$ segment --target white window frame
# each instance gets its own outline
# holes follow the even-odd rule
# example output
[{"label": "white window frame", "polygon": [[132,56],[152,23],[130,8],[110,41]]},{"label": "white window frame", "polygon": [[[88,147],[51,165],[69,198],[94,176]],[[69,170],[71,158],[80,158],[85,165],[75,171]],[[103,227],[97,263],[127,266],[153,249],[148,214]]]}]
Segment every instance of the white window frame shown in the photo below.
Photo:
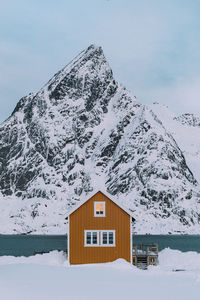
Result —
[{"label": "white window frame", "polygon": [[[100,236],[99,232],[101,231],[97,230],[84,230],[84,246],[87,247],[98,247],[100,246],[99,239],[99,234]],[[93,244],[92,237],[91,240],[91,244],[87,244],[87,234],[89,231],[92,235],[93,232],[97,232],[97,244]]]},{"label": "white window frame", "polygon": [[[95,201],[94,204],[94,217],[105,217],[105,201]],[[99,204],[103,204],[103,214],[96,214],[96,206],[97,202]]]},{"label": "white window frame", "polygon": [[[101,230],[100,235],[101,233],[101,237],[100,239],[101,243],[101,247],[114,247],[116,246],[115,239],[115,230]],[[103,233],[106,232],[107,234],[107,244],[103,244]],[[113,233],[113,244],[109,244],[109,233]]]},{"label": "white window frame", "polygon": [[[117,231],[113,230],[84,230],[84,247],[116,247],[116,243],[115,232]],[[90,232],[92,234],[93,232],[97,232],[97,244],[93,244],[92,241],[92,237],[91,240],[91,244],[87,244],[87,232]],[[107,244],[103,244],[103,232],[106,232],[107,234],[107,239],[108,243]],[[113,244],[109,244],[109,233],[112,232],[113,234]]]}]

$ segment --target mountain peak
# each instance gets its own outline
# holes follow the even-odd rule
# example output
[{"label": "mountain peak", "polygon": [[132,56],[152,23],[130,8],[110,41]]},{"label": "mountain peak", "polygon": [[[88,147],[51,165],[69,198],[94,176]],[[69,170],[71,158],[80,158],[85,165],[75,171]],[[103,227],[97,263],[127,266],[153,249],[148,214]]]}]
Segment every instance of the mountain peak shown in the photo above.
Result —
[{"label": "mountain peak", "polygon": [[103,50],[101,46],[98,46],[94,44],[91,44],[88,48],[82,51],[83,52],[88,53],[88,52],[92,53],[96,52],[100,54],[103,54]]},{"label": "mountain peak", "polygon": [[97,50],[95,49],[100,49],[101,48],[102,50],[102,47],[94,44],[91,44],[87,49],[87,50],[92,49]]},{"label": "mountain peak", "polygon": [[[54,75],[52,79],[46,84],[45,89],[48,95],[51,102],[56,103],[61,100],[66,99],[81,99],[79,98],[86,99],[90,98],[94,101],[102,95],[107,87],[113,82],[113,74],[111,69],[104,55],[102,48],[94,45],[90,45],[87,49],[83,51],[77,56],[67,65],[60,71]],[[43,94],[43,89],[41,91]]]},{"label": "mountain peak", "polygon": [[[167,110],[155,104],[149,109],[139,103],[135,99],[124,87],[114,80],[111,69],[100,46],[90,45],[52,78],[38,93],[29,95],[21,99],[17,105],[12,115],[0,128],[0,193],[5,197],[6,201],[0,201],[0,209],[4,216],[0,219],[1,233],[21,232],[50,233],[61,232],[66,230],[64,222],[67,209],[95,188],[103,185],[112,195],[116,195],[129,208],[134,209],[137,222],[143,220],[143,226],[136,225],[140,232],[146,228],[147,234],[155,228],[155,234],[160,232],[159,224],[163,223],[165,232],[177,230],[183,227],[187,229],[195,225],[199,233],[199,198],[197,182],[189,168],[185,156],[188,151],[188,147],[182,152],[171,133],[166,130],[167,121],[163,124],[163,118],[167,119],[168,114],[172,120],[171,113],[167,114]],[[190,142],[194,131],[190,131],[187,147]],[[192,159],[197,156],[199,147],[196,148]],[[11,228],[9,232],[7,226],[2,229],[4,225],[9,223]],[[186,137],[182,136],[180,146]],[[169,230],[170,219],[172,226]],[[185,135],[185,128],[181,131]]]}]

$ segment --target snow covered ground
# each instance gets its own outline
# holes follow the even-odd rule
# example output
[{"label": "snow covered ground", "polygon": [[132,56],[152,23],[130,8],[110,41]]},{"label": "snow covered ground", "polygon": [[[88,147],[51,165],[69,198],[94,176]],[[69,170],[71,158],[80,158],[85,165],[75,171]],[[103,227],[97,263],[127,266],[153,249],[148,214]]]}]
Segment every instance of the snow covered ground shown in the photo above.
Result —
[{"label": "snow covered ground", "polygon": [[112,263],[95,265],[69,266],[63,252],[53,251],[47,254],[33,256],[28,258],[22,257],[10,257],[8,256],[0,257],[0,299],[5,300],[30,300],[34,299],[41,300],[65,300],[116,299],[135,299],[174,300],[185,299],[196,300],[200,300],[200,254],[193,252],[184,253],[176,250],[166,249],[159,253],[159,266],[155,267],[151,267],[146,271],[140,270],[122,260],[118,260]]}]

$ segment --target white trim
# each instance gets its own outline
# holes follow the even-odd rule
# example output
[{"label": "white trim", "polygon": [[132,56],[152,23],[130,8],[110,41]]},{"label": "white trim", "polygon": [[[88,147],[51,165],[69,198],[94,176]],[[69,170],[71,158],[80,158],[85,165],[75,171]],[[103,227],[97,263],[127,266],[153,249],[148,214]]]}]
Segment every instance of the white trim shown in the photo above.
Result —
[{"label": "white trim", "polygon": [[[101,247],[114,247],[116,246],[115,239],[115,230],[101,230],[100,235],[101,233]],[[107,233],[107,244],[103,244],[103,233],[107,232],[105,233]],[[109,233],[113,233],[113,244],[109,244]]]},{"label": "white trim", "polygon": [[111,194],[110,196],[110,194],[107,191],[98,190],[94,191],[93,192],[88,194],[83,200],[79,201],[79,204],[74,207],[70,210],[68,212],[66,215],[66,217],[67,217],[75,211],[85,203],[96,194],[99,192],[100,192],[110,199],[113,202],[117,205],[129,215],[133,217],[134,218],[133,214],[129,209],[125,207],[120,203],[119,203],[117,199],[113,199]]},{"label": "white trim", "polygon": [[[92,230],[86,229],[88,230],[84,230],[84,247],[116,247],[116,243],[115,240],[116,242],[115,232],[117,231],[113,230]],[[94,243],[88,244],[86,242],[86,236],[87,232],[92,232],[90,233],[97,232],[97,244],[92,244]],[[113,234],[113,244],[104,244],[102,243],[103,237],[102,238],[103,232],[110,233],[108,232],[112,232]],[[108,240],[109,242],[109,238],[108,236]],[[91,240],[92,242],[92,239]]]},{"label": "white trim", "polygon": [[[98,247],[100,246],[99,239],[99,235],[100,231],[98,230],[84,230],[84,247]],[[93,232],[96,232],[97,234],[97,244],[93,244],[92,241],[92,236],[91,239],[91,244],[87,244],[87,234],[89,231],[92,235]]]},{"label": "white trim", "polygon": [[[95,201],[94,204],[94,217],[105,217],[105,201]],[[96,211],[96,204],[98,204],[96,203],[103,204],[103,214],[97,214]]]}]

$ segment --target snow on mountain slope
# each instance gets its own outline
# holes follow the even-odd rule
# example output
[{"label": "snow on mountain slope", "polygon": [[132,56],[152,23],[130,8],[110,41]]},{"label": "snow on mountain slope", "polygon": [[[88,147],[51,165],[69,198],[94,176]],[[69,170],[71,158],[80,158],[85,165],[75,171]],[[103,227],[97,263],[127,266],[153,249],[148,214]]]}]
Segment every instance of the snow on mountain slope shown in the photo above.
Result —
[{"label": "snow on mountain slope", "polygon": [[0,233],[66,233],[65,219],[66,211],[80,200],[82,196],[89,195],[95,189],[107,188],[110,193],[128,207],[135,211],[137,232],[145,232],[164,233],[181,231],[186,232],[193,230],[199,231],[200,225],[198,183],[187,164],[179,144],[170,129],[161,122],[161,118],[136,100],[123,86],[116,82],[103,53],[102,48],[91,45],[51,79],[38,93],[29,95],[20,100],[10,118],[3,123],[0,127],[0,190],[2,194],[0,202],[1,215],[0,226]]},{"label": "snow on mountain slope", "polygon": [[200,116],[196,116],[192,114],[187,114],[189,113],[176,117],[175,116],[175,120],[180,121],[183,125],[187,125],[195,127],[200,127]]},{"label": "snow on mountain slope", "polygon": [[187,164],[194,175],[194,176],[200,184],[200,128],[199,124],[200,116],[195,116],[191,114],[186,114],[179,116],[169,110],[166,106],[156,103],[150,106],[150,107],[162,122],[166,129],[172,134],[178,145],[182,151],[185,157]]}]

